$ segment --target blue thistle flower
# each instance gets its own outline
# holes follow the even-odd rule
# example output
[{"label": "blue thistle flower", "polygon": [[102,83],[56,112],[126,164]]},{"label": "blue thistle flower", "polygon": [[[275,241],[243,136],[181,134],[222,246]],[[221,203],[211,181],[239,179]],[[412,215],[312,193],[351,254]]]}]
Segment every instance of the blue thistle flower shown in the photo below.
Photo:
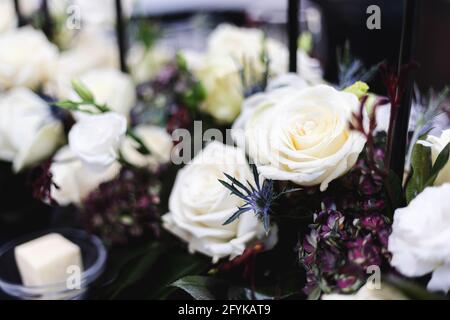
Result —
[{"label": "blue thistle flower", "polygon": [[251,211],[262,220],[266,233],[270,232],[270,217],[271,209],[278,198],[283,195],[301,189],[295,189],[285,190],[277,194],[274,189],[274,180],[266,179],[261,186],[259,179],[259,174],[256,165],[250,164],[252,171],[254,180],[254,184],[253,184],[246,180],[247,186],[228,174],[224,173],[225,176],[231,183],[219,179],[218,181],[229,190],[231,194],[236,196],[244,200],[245,204],[239,207],[235,213],[222,224],[225,225],[229,224],[240,217],[245,212]]}]

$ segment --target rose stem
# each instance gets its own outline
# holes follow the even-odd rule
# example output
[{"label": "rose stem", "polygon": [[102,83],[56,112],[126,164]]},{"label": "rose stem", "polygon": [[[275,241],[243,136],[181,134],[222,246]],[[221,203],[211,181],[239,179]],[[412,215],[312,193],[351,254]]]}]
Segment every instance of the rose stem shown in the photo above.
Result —
[{"label": "rose stem", "polygon": [[[399,106],[392,106],[392,108],[398,108],[395,119],[393,121],[393,135],[391,143],[391,152],[389,160],[389,168],[403,181],[403,176],[405,161],[407,138],[410,113],[413,89],[413,80],[411,76],[407,74],[405,89],[403,97]],[[403,20],[401,38],[400,50],[397,73],[399,78],[401,75],[401,69],[403,65],[409,63],[414,56],[415,46],[415,41],[417,22],[416,24],[419,0],[404,0]]]},{"label": "rose stem", "polygon": [[127,68],[125,60],[126,60],[126,51],[125,28],[125,23],[123,18],[122,9],[122,5],[121,0],[117,0],[115,1],[116,13],[116,33],[118,48],[119,50],[120,68],[122,72],[127,72]]},{"label": "rose stem", "polygon": [[14,0],[14,4],[16,15],[18,22],[18,26],[21,27],[27,24],[21,12],[19,0]]},{"label": "rose stem", "polygon": [[300,30],[299,24],[300,0],[288,0],[287,24],[288,37],[289,55],[289,71],[296,73],[297,71],[297,54],[298,38]]},{"label": "rose stem", "polygon": [[42,10],[44,18],[43,30],[48,39],[51,40],[53,36],[53,26],[51,16],[49,11],[48,2],[47,0],[43,0],[42,5]]}]

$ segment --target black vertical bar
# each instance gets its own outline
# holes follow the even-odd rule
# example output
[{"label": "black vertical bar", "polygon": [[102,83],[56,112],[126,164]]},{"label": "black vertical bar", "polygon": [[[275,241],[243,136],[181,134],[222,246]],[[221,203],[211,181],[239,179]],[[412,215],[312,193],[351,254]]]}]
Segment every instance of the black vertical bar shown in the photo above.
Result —
[{"label": "black vertical bar", "polygon": [[[393,132],[391,157],[389,162],[390,168],[397,174],[400,179],[403,179],[409,121],[413,92],[413,80],[410,74],[405,81],[405,90],[400,104],[394,124]],[[419,0],[404,0],[403,20],[398,68],[398,76],[400,76],[402,66],[409,63],[414,59],[416,42],[418,6]]]},{"label": "black vertical bar", "polygon": [[21,12],[21,10],[19,0],[14,0],[14,6],[16,14],[16,15],[18,22],[18,26],[21,27],[25,25],[26,23],[24,18]]},{"label": "black vertical bar", "polygon": [[127,72],[126,59],[126,48],[125,29],[125,25],[122,12],[122,5],[121,0],[117,0],[115,1],[116,9],[116,32],[118,48],[119,50],[120,68],[122,72]]},{"label": "black vertical bar", "polygon": [[44,21],[43,22],[43,31],[50,41],[53,37],[53,24],[47,0],[43,0],[42,3],[42,9]]},{"label": "black vertical bar", "polygon": [[288,0],[287,27],[288,36],[289,58],[289,71],[296,73],[297,71],[297,56],[298,38],[300,30],[299,25],[299,20],[300,0]]}]

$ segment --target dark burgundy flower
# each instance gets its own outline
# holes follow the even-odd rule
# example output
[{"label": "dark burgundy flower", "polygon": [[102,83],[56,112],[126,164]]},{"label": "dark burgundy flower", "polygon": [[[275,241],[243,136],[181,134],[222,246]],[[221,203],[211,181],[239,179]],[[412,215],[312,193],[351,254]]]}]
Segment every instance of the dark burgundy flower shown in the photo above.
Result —
[{"label": "dark burgundy flower", "polygon": [[52,159],[50,159],[45,161],[40,165],[32,170],[31,170],[29,179],[32,189],[32,193],[33,197],[45,203],[53,205],[57,205],[57,203],[51,194],[51,190],[52,186],[58,189],[60,188],[55,184],[53,180],[53,176],[50,169],[52,163]]}]

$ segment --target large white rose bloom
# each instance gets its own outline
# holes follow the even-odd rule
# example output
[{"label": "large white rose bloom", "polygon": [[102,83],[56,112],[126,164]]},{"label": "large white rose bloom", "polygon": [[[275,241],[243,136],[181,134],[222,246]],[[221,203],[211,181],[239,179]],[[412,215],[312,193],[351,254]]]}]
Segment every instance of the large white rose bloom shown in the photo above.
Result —
[{"label": "large white rose bloom", "polygon": [[427,288],[433,291],[441,291],[448,292],[450,285],[450,201],[446,200],[450,197],[450,184],[445,184],[438,187],[431,187],[427,188],[415,198],[410,203],[407,207],[395,210],[394,220],[390,237],[388,248],[392,255],[391,265],[404,275],[410,277],[422,276],[431,272],[433,273]]},{"label": "large white rose bloom", "polygon": [[[431,150],[433,163],[435,162],[438,156],[448,143],[450,143],[450,129],[446,129],[448,130],[443,130],[440,137],[435,136],[430,134],[428,136],[425,144],[431,147]],[[439,173],[435,181],[434,185],[438,186],[446,183],[450,183],[450,160],[445,166]]]},{"label": "large white rose bloom", "polygon": [[91,168],[100,170],[106,168],[118,159],[118,151],[127,129],[127,121],[125,117],[119,114],[111,112],[94,115],[83,114],[80,119],[71,129],[68,136],[69,144],[71,150],[83,163]]},{"label": "large white rose bloom", "polygon": [[54,65],[58,55],[57,47],[50,43],[42,32],[36,30],[31,27],[22,27],[22,28],[2,34],[0,36],[0,89],[6,89],[18,86],[23,86],[34,89],[48,80],[54,69]]},{"label": "large white rose bloom", "polygon": [[169,201],[169,208],[170,212],[163,216],[163,224],[166,229],[186,241],[191,252],[197,251],[209,256],[216,262],[221,258],[228,257],[232,258],[242,254],[249,242],[265,236],[264,228],[261,221],[252,213],[245,213],[238,219],[227,225],[222,224],[236,211],[238,206],[243,205],[243,201],[237,197],[231,196],[229,190],[219,183],[217,179],[224,179],[224,172],[241,181],[252,181],[252,174],[242,151],[234,147],[224,145],[218,142],[211,142],[188,164],[178,172]]},{"label": "large white rose bloom", "polygon": [[407,300],[407,297],[395,288],[382,282],[380,289],[374,288],[370,288],[368,284],[366,284],[359,289],[355,294],[326,294],[322,295],[321,299],[324,300]]},{"label": "large white rose bloom", "polygon": [[[94,69],[83,74],[77,79],[91,91],[97,103],[107,105],[109,109],[126,117],[128,117],[131,110],[136,105],[136,92],[134,84],[130,76],[115,69]],[[74,100],[79,99],[75,92],[72,92],[71,97]]]},{"label": "large white rose bloom", "polygon": [[71,81],[94,69],[102,69],[117,68],[119,59],[116,43],[101,33],[93,31],[82,31],[77,36],[70,49],[62,52],[56,62],[55,71],[45,89],[50,94],[61,99],[65,99],[70,98],[72,91]]},{"label": "large white rose bloom", "polygon": [[63,206],[71,204],[80,205],[89,193],[95,190],[101,183],[109,181],[117,176],[121,167],[119,163],[114,163],[105,170],[92,170],[76,157],[69,147],[65,146],[58,151],[54,157],[50,169],[51,174],[53,175],[52,180],[57,186],[51,186],[51,196],[58,204]]},{"label": "large white rose bloom", "polygon": [[352,117],[352,113],[358,109],[359,101],[355,95],[337,90],[327,85],[318,86],[301,89],[290,86],[252,96],[246,102],[243,112],[233,126],[232,135],[239,147],[245,148],[251,158],[256,163],[261,174],[267,178],[277,180],[288,180],[303,186],[309,186],[320,185],[320,191],[326,190],[330,182],[348,172],[354,165],[365,144],[365,137],[358,132],[350,130],[348,124]]},{"label": "large white rose bloom", "polygon": [[165,128],[149,125],[139,125],[133,129],[135,135],[139,137],[150,152],[150,155],[142,155],[137,149],[139,146],[136,141],[128,137],[124,141],[120,149],[122,155],[127,162],[139,167],[145,167],[151,169],[156,169],[159,164],[169,163],[173,146],[172,137],[168,134]]},{"label": "large white rose bloom", "polygon": [[14,171],[19,171],[26,167],[37,163],[52,155],[55,150],[64,140],[63,126],[60,122],[53,118],[48,104],[30,90],[25,88],[16,88],[0,97],[0,159],[12,162]]},{"label": "large white rose bloom", "polygon": [[9,31],[13,29],[17,26],[17,20],[15,12],[14,7],[13,1],[9,1],[1,0],[0,3],[0,34],[4,32]]}]

